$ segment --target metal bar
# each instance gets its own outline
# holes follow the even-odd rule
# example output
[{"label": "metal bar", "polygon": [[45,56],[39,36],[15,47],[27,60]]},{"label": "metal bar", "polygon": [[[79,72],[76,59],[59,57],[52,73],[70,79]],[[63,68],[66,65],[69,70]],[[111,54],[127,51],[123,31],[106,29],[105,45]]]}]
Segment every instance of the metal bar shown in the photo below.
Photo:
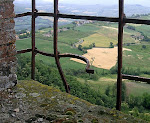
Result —
[{"label": "metal bar", "polygon": [[44,52],[36,49],[35,52],[45,56],[55,57],[54,54]]},{"label": "metal bar", "polygon": [[125,79],[138,81],[147,82],[149,85],[150,83],[150,78],[141,77],[137,76],[129,75],[122,74],[122,78]]},{"label": "metal bar", "polygon": [[33,50],[31,49],[27,49],[23,50],[17,51],[17,54],[25,53],[30,52]]},{"label": "metal bar", "polygon": [[[62,14],[58,14],[59,19],[60,18],[64,18],[77,19],[93,20],[100,21],[114,22],[118,22],[119,20],[119,18],[111,17],[106,17],[94,16],[90,16],[76,15]],[[130,23],[139,24],[143,24],[150,25],[150,20],[133,19],[128,18],[124,18],[123,21],[125,23]],[[49,16],[54,17],[54,13],[47,13],[41,12],[37,12],[37,16]],[[16,14],[15,18],[21,17],[25,16],[32,15],[32,12],[25,12],[27,13],[17,14]]]},{"label": "metal bar", "polygon": [[[115,18],[111,17],[113,18],[105,17],[91,16],[76,15],[62,14],[58,14],[56,15],[60,18],[64,18],[77,19],[93,20],[102,21],[103,21],[118,22],[119,20],[119,18],[117,18],[113,17]],[[54,17],[54,13],[49,13],[37,12],[37,16],[49,16]]]},{"label": "metal bar", "polygon": [[104,21],[117,22],[120,20],[117,18],[101,17],[94,16],[90,16],[76,15],[62,14],[58,14],[58,17],[63,18],[67,18],[76,19],[80,19],[91,20]]},{"label": "metal bar", "polygon": [[[90,16],[76,15],[61,14],[58,14],[58,17],[61,18],[65,18],[78,19],[93,20],[100,21],[115,22],[119,22],[119,18],[111,17],[106,17],[94,16]],[[123,22],[126,23],[142,24],[150,25],[150,20],[145,20],[137,19],[123,18]]]},{"label": "metal bar", "polygon": [[22,17],[30,15],[32,15],[32,12],[27,12],[25,13],[17,14],[16,13],[15,18]]},{"label": "metal bar", "polygon": [[47,13],[41,12],[37,12],[37,16],[49,16],[54,17],[54,13]]},{"label": "metal bar", "polygon": [[35,8],[35,0],[32,0],[32,57],[31,70],[31,79],[33,79],[34,81],[35,77],[35,14],[34,16]]},{"label": "metal bar", "polygon": [[124,22],[127,23],[142,24],[150,25],[150,20],[147,20],[135,19],[124,18]]},{"label": "metal bar", "polygon": [[86,67],[86,72],[89,73],[94,74],[94,70],[92,69],[90,69],[90,64],[88,59],[80,55],[74,54],[59,54],[59,57],[69,57],[76,58],[82,60],[87,64]]},{"label": "metal bar", "polygon": [[[86,71],[87,73],[91,73],[94,74],[94,70],[92,69],[90,69],[90,64],[88,59],[80,55],[75,54],[71,54],[65,53],[67,54],[60,54],[57,56],[62,57],[67,57],[76,58],[82,60],[86,63]],[[54,57],[55,57],[55,55],[50,53],[48,53],[35,49],[35,52],[45,56]]]},{"label": "metal bar", "polygon": [[68,85],[66,80],[64,76],[64,74],[61,67],[58,54],[57,45],[58,30],[58,15],[57,17],[58,11],[58,0],[54,0],[54,51],[55,59],[59,73],[61,76],[61,78],[65,87],[66,92],[69,93],[70,93],[70,89],[69,85]]},{"label": "metal bar", "polygon": [[123,36],[123,28],[124,24],[123,20],[124,16],[124,0],[119,0],[119,18],[118,33],[118,70],[117,85],[117,95],[116,108],[117,110],[121,110],[121,102],[122,86],[122,76],[121,72],[122,66],[122,52]]}]

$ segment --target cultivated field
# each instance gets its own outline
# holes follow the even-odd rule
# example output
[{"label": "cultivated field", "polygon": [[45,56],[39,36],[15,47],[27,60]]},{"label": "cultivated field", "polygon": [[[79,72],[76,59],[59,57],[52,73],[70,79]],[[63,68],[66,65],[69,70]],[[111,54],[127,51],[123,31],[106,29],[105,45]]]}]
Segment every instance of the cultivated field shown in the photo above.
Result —
[{"label": "cultivated field", "polygon": [[82,43],[83,48],[84,46],[87,47],[91,44],[94,43],[95,43],[96,47],[109,47],[110,43],[111,42],[116,45],[117,44],[117,40],[113,39],[110,39],[108,36],[107,38],[104,34],[98,33],[96,33],[91,35],[87,37],[86,36],[83,40],[85,41]]},{"label": "cultivated field", "polygon": [[[90,44],[95,43],[96,47],[108,47],[110,46],[110,42],[114,43],[113,44],[113,45],[117,45],[118,41],[118,29],[110,26],[99,26],[99,30],[98,30],[93,34],[87,37],[83,38],[84,40],[84,42],[82,44],[83,47],[88,47]],[[136,32],[131,33],[129,30],[125,29],[124,34],[124,42],[122,43],[135,43],[140,42],[131,37],[131,35],[139,35],[139,33],[138,32],[134,33]]]},{"label": "cultivated field", "polygon": [[[116,51],[118,51],[118,47],[113,47],[115,48],[95,48],[88,50],[86,54],[82,55],[85,57],[89,60],[92,65],[98,68],[109,69],[110,69],[114,66],[116,65],[117,61],[118,52]],[[77,62],[84,63],[83,61],[76,59],[72,59],[74,58],[70,59],[73,60]],[[132,51],[132,50],[124,48],[123,49],[123,50]]]}]

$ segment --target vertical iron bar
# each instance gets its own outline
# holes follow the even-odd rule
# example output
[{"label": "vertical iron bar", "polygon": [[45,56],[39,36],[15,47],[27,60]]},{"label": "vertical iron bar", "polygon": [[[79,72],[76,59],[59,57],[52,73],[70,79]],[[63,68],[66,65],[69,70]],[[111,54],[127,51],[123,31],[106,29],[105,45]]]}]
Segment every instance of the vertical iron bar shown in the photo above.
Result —
[{"label": "vertical iron bar", "polygon": [[118,70],[117,85],[117,97],[116,108],[117,110],[121,110],[121,103],[122,87],[122,75],[121,71],[122,67],[122,51],[123,35],[123,28],[124,24],[123,20],[124,16],[124,0],[119,0],[119,19],[118,34]]},{"label": "vertical iron bar", "polygon": [[55,59],[57,66],[58,70],[62,80],[65,87],[66,92],[69,93],[70,92],[69,85],[68,85],[66,80],[64,76],[64,73],[63,72],[60,64],[58,51],[57,47],[58,33],[58,12],[59,14],[58,9],[58,0],[54,0],[54,53]]},{"label": "vertical iron bar", "polygon": [[32,0],[32,57],[31,70],[31,79],[33,79],[34,81],[35,77],[35,13],[34,15],[35,9],[35,0]]}]

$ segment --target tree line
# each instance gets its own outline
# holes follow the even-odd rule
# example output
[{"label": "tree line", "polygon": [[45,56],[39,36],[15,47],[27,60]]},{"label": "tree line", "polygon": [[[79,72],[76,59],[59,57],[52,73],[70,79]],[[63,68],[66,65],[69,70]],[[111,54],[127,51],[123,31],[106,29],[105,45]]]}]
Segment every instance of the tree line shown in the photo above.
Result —
[{"label": "tree line", "polygon": [[[67,81],[69,83],[71,90],[71,94],[80,98],[88,101],[94,104],[103,106],[111,108],[115,108],[116,104],[116,94],[117,90],[116,88],[116,84],[107,87],[104,93],[101,93],[99,90],[97,91],[91,88],[88,84],[89,83],[82,83],[77,80],[76,77],[86,78],[94,80],[98,80],[98,79],[103,73],[96,73],[95,75],[87,77],[89,76],[86,74],[81,70],[75,70],[69,69],[71,70],[64,70]],[[146,120],[150,121],[150,114],[148,113],[150,110],[150,94],[145,93],[141,96],[137,97],[131,95],[126,95],[126,87],[125,83],[123,83],[122,88],[122,111],[129,114],[129,113],[134,116],[142,118]],[[55,87],[61,90],[61,91],[65,91],[63,84],[56,66],[52,65],[48,65],[46,64],[41,60],[36,60],[35,77],[35,79],[43,84],[44,84]],[[30,79],[31,73],[31,62],[30,57],[29,57],[22,55],[18,55],[18,66],[17,75],[19,80],[23,80]]]}]

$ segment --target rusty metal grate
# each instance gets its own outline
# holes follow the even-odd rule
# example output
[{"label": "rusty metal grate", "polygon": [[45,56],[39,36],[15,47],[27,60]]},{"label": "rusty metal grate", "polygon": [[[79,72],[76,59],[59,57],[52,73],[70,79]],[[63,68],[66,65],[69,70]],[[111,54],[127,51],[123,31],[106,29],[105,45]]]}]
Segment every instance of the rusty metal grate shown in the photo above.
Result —
[{"label": "rusty metal grate", "polygon": [[[70,91],[70,89],[69,85],[68,85],[61,67],[59,59],[63,57],[71,57],[76,58],[82,60],[87,63],[86,68],[86,72],[89,73],[94,73],[94,70],[90,69],[90,65],[88,59],[85,58],[85,57],[75,54],[60,54],[57,49],[57,45],[58,29],[58,19],[61,18],[79,19],[90,20],[102,21],[111,22],[118,22],[118,68],[117,87],[117,95],[116,108],[117,110],[121,110],[121,97],[122,83],[122,79],[134,80],[137,81],[150,82],[150,78],[145,78],[137,76],[127,75],[121,73],[122,67],[122,54],[123,34],[123,28],[126,23],[143,24],[150,25],[150,20],[131,19],[127,18],[126,17],[124,13],[124,0],[119,0],[119,18],[115,18],[115,17],[112,18],[108,17],[88,16],[78,15],[60,14],[58,10],[58,0],[54,0],[54,13],[50,13],[38,12],[35,5],[35,0],[32,0],[32,12],[28,12],[16,15],[16,18],[26,16],[32,16],[32,48],[30,49],[28,49],[17,51],[17,54],[32,52],[31,77],[31,79],[35,80],[35,57],[37,53],[38,53],[45,56],[54,57],[57,65],[58,70],[64,85],[67,93],[71,92]],[[53,39],[54,53],[46,53],[38,50],[35,46],[35,18],[39,16],[47,16],[54,17],[54,35]]]}]

